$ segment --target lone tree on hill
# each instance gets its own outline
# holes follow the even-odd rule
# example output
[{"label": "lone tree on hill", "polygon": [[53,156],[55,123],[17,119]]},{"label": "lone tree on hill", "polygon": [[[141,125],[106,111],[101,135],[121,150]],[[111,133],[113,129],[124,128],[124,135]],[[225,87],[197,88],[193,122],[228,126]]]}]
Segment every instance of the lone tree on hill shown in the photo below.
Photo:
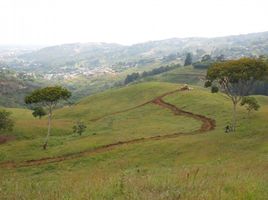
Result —
[{"label": "lone tree on hill", "polygon": [[185,61],[184,66],[191,65],[192,63],[192,54],[191,53],[187,53]]},{"label": "lone tree on hill", "polygon": [[208,70],[207,73],[205,87],[211,87],[213,92],[218,92],[218,88],[223,92],[229,97],[233,104],[233,114],[232,127],[232,131],[235,131],[236,127],[236,116],[237,104],[241,101],[244,96],[248,95],[257,80],[263,80],[267,76],[268,72],[268,68],[267,64],[263,61],[259,59],[247,58],[242,58],[238,60],[231,60],[223,62],[214,63]]},{"label": "lone tree on hill", "polygon": [[257,100],[255,99],[257,98],[251,97],[243,97],[241,102],[240,105],[243,106],[245,105],[248,112],[248,117],[250,113],[253,110],[257,111],[260,107],[260,105],[259,105]]},{"label": "lone tree on hill", "polygon": [[34,91],[29,95],[25,97],[25,103],[28,104],[36,104],[40,106],[47,107],[48,111],[48,130],[46,138],[44,143],[43,148],[45,150],[47,146],[49,137],[50,136],[51,128],[52,112],[60,100],[66,100],[71,97],[71,92],[66,89],[61,87],[62,86],[56,86],[52,87],[47,87],[40,89],[38,89]]},{"label": "lone tree on hill", "polygon": [[11,131],[13,129],[14,123],[14,122],[11,117],[10,118],[11,113],[5,110],[0,110],[0,133],[3,129],[3,131],[7,130]]}]

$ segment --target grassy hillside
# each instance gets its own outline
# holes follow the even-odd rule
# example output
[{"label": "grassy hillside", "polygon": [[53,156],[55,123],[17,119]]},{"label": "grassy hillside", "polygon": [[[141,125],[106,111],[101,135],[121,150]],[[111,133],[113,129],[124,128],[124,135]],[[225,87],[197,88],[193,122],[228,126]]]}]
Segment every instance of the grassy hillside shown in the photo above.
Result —
[{"label": "grassy hillside", "polygon": [[[229,122],[231,114],[231,103],[221,94],[213,94],[202,88],[194,87],[195,90],[171,93],[162,98],[164,102],[195,114],[200,114],[216,120],[216,129],[208,132],[193,132],[201,127],[201,121],[185,115],[174,115],[170,109],[162,107],[151,102],[144,104],[162,94],[178,89],[179,85],[173,84],[152,82],[133,85],[117,90],[111,90],[83,99],[76,105],[57,110],[54,117],[52,136],[47,151],[40,150],[47,124],[44,120],[33,119],[29,111],[18,109],[11,109],[17,122],[14,132],[6,134],[17,135],[17,140],[0,145],[0,199],[169,199],[267,199],[268,193],[267,153],[268,129],[267,121],[268,105],[268,98],[263,96],[257,96],[262,107],[259,112],[255,112],[248,118],[244,108],[238,108],[238,132],[230,134],[224,133],[224,126]],[[84,120],[88,127],[86,133],[80,137],[71,133],[72,123],[78,119]],[[24,163],[36,163],[32,166],[15,168],[22,161],[49,157],[58,158],[55,163],[35,162],[29,161]],[[140,138],[150,138],[122,144],[116,142],[134,140]],[[112,143],[117,144],[108,148],[99,148]],[[164,135],[171,135],[173,137],[159,137]],[[183,134],[174,135],[177,131]]]},{"label": "grassy hillside", "polygon": [[159,74],[160,75],[151,76],[141,80],[142,82],[155,81],[163,82],[176,83],[182,83],[196,85],[202,86],[204,85],[204,81],[206,74],[206,70],[201,69],[197,69],[192,66],[183,66],[167,72]]}]

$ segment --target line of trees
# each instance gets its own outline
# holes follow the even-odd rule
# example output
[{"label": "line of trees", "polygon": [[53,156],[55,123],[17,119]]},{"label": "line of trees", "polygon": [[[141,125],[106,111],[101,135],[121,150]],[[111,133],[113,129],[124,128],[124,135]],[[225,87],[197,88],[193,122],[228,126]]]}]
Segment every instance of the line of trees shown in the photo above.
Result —
[{"label": "line of trees", "polygon": [[225,56],[223,54],[218,56],[214,58],[210,57],[212,56],[208,54],[204,54],[206,55],[202,56],[201,60],[197,62],[193,63],[194,68],[201,69],[206,69],[210,67],[213,63],[217,62],[221,62],[225,61]]},{"label": "line of trees", "polygon": [[174,64],[172,65],[162,66],[158,68],[156,68],[150,71],[145,71],[142,73],[141,74],[137,72],[127,75],[126,79],[124,80],[124,84],[126,85],[130,83],[138,80],[139,79],[163,73],[174,69],[181,66],[180,64]]}]

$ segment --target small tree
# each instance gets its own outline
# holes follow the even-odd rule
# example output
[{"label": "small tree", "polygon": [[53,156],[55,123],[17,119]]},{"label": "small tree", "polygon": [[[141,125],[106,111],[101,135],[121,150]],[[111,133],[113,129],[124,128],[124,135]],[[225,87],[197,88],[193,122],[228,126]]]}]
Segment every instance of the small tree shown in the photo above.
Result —
[{"label": "small tree", "polygon": [[40,106],[47,107],[48,109],[48,129],[47,134],[43,147],[43,149],[46,149],[48,142],[48,141],[50,134],[51,128],[52,112],[60,100],[66,100],[71,97],[71,92],[66,89],[61,87],[62,86],[56,86],[52,87],[47,87],[40,89],[38,89],[34,91],[29,95],[25,97],[25,103],[28,104],[36,104]]},{"label": "small tree", "polygon": [[33,113],[32,114],[35,118],[38,117],[40,118],[38,119],[40,119],[47,114],[44,108],[40,106],[33,108]]},{"label": "small tree", "polygon": [[201,62],[207,62],[212,61],[212,59],[210,55],[209,54],[205,54],[207,55],[202,56]]},{"label": "small tree", "polygon": [[138,73],[133,73],[129,75],[128,74],[124,82],[125,86],[126,84],[136,81],[139,77],[140,79],[140,74]]},{"label": "small tree", "polygon": [[241,101],[244,96],[248,95],[254,85],[255,81],[262,80],[267,76],[268,71],[268,67],[266,63],[259,59],[247,58],[242,58],[238,60],[231,60],[223,62],[219,62],[215,63],[208,69],[206,79],[207,77],[207,81],[205,84],[206,87],[212,87],[212,92],[218,91],[214,88],[218,87],[230,98],[233,104],[233,115],[232,130],[235,131],[236,125],[236,114],[237,104]]},{"label": "small tree", "polygon": [[260,107],[260,105],[259,105],[257,100],[255,99],[257,98],[251,97],[243,97],[241,102],[240,105],[242,106],[246,106],[246,108],[248,112],[248,117],[250,113],[253,110],[257,111]]},{"label": "small tree", "polygon": [[221,62],[223,62],[225,60],[225,56],[222,54],[216,57],[216,61]]},{"label": "small tree", "polygon": [[12,118],[11,117],[11,113],[5,110],[0,110],[0,132],[2,131],[9,130],[7,131],[12,131],[14,124],[14,122]]},{"label": "small tree", "polygon": [[192,63],[192,54],[191,53],[187,53],[185,61],[184,66],[191,65]]},{"label": "small tree", "polygon": [[87,127],[84,123],[85,122],[83,122],[79,120],[80,121],[77,121],[75,125],[73,127],[73,132],[76,133],[77,133],[81,136],[84,131],[85,131]]}]

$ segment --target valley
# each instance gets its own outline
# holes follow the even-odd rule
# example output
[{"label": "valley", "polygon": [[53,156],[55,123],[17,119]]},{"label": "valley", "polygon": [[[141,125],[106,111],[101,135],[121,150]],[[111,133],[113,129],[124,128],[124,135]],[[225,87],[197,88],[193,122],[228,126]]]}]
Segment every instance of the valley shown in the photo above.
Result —
[{"label": "valley", "polygon": [[[146,199],[161,200],[165,199],[214,200],[227,200],[231,199],[244,200],[266,200],[268,196],[268,156],[268,123],[268,89],[267,78],[268,32],[211,38],[175,38],[129,45],[121,45],[113,43],[75,43],[44,47],[0,47],[0,121],[0,196],[0,200],[35,199],[53,200],[66,199],[128,199],[135,200]],[[240,104],[245,97],[248,101],[246,105]],[[243,92],[249,88],[248,94]],[[48,145],[43,148],[46,140]],[[35,118],[32,112],[37,112]]]}]

